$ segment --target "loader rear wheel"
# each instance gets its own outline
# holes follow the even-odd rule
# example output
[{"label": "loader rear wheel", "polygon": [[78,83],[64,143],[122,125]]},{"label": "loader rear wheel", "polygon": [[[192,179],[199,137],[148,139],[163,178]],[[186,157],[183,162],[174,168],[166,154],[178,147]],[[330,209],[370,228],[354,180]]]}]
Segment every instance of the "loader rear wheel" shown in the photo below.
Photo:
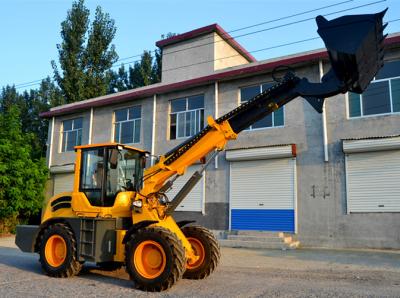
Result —
[{"label": "loader rear wheel", "polygon": [[182,231],[188,240],[190,242],[195,253],[199,258],[197,261],[191,262],[187,261],[186,270],[184,274],[184,278],[191,279],[203,279],[210,275],[214,271],[218,265],[220,258],[220,248],[217,240],[210,230],[200,226],[187,226],[182,229]]},{"label": "loader rear wheel", "polygon": [[83,265],[77,260],[76,253],[76,242],[72,231],[66,224],[58,223],[48,227],[43,231],[40,242],[40,247],[39,252],[40,256],[39,260],[43,269],[49,276],[56,277],[68,277],[73,276],[79,273]]},{"label": "loader rear wheel", "polygon": [[151,228],[145,228],[140,230],[131,236],[130,240],[125,244],[125,263],[127,271],[134,283],[135,288],[146,291],[162,291],[167,289],[181,279],[185,270],[186,261],[184,248],[181,242],[174,233],[167,229],[159,227],[153,227]]}]

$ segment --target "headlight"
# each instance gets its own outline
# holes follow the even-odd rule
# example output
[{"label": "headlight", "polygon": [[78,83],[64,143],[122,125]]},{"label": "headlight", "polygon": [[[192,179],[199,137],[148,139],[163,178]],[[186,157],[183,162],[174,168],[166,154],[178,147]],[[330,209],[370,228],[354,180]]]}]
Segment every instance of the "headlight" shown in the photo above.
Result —
[{"label": "headlight", "polygon": [[134,207],[141,208],[143,204],[144,203],[140,200],[137,200],[132,203],[132,204]]}]

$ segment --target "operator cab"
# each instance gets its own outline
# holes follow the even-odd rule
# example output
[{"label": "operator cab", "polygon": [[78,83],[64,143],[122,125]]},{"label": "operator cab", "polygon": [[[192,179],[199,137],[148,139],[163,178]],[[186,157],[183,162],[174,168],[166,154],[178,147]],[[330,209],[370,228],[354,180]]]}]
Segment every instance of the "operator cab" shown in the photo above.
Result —
[{"label": "operator cab", "polygon": [[140,189],[142,185],[143,172],[146,162],[146,156],[148,152],[121,144],[112,143],[106,144],[78,146],[74,149],[80,149],[81,153],[79,179],[79,191],[84,193],[92,206],[103,207],[113,207],[116,197],[120,192],[131,191],[136,191]]}]

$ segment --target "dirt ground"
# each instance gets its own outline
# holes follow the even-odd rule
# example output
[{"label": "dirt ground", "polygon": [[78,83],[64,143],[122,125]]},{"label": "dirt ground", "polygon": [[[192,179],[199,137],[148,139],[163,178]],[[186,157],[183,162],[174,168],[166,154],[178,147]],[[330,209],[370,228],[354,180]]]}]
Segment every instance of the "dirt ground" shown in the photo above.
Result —
[{"label": "dirt ground", "polygon": [[93,265],[87,265],[79,276],[68,279],[57,279],[48,277],[41,272],[38,255],[22,253],[15,246],[13,237],[0,238],[0,297],[146,297],[150,296],[177,297],[335,297],[400,297],[400,252],[388,251],[364,251],[303,249],[282,251],[278,250],[258,250],[222,248],[222,261],[216,272],[206,279],[198,281],[181,279],[172,289],[162,293],[143,293],[132,288],[132,283],[123,269],[113,272],[98,271]]}]

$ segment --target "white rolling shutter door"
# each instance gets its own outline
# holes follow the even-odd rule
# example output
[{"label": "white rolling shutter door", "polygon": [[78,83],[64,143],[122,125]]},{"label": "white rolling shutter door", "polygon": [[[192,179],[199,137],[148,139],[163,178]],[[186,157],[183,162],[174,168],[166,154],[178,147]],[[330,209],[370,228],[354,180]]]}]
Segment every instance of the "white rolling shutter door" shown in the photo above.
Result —
[{"label": "white rolling shutter door", "polygon": [[392,150],[390,151],[382,151],[358,153],[354,153],[346,155],[347,199],[348,212],[400,212],[400,150]]},{"label": "white rolling shutter door", "polygon": [[69,174],[70,173],[66,174],[65,173],[63,174],[56,174],[54,177],[54,195],[56,195],[62,192],[71,192],[73,191],[73,187],[74,175],[73,173]]},{"label": "white rolling shutter door", "polygon": [[236,209],[294,209],[294,173],[295,159],[289,158],[283,159],[259,160],[250,161],[231,162],[231,208]]},{"label": "white rolling shutter door", "polygon": [[[197,211],[201,212],[203,209],[204,194],[205,182],[204,183],[205,175],[205,171],[202,178],[192,190],[189,194],[181,203],[177,208],[176,211]],[[200,166],[196,165],[188,168],[184,176],[179,177],[174,183],[173,188],[166,194],[171,201],[189,179],[196,170],[200,169]]]}]

